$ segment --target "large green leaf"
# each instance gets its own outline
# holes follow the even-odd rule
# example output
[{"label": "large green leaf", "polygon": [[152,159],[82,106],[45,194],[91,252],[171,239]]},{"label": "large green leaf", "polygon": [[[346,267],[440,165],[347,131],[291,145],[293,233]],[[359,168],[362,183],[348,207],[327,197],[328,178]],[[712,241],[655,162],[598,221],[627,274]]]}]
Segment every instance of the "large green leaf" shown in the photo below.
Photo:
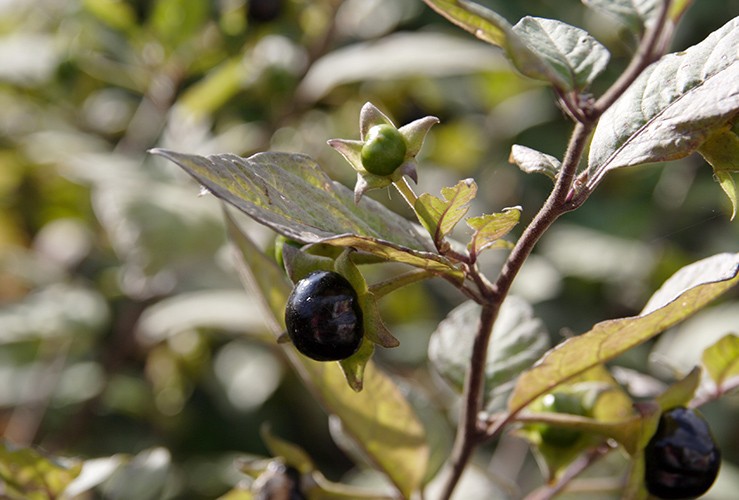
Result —
[{"label": "large green leaf", "polygon": [[[499,407],[504,402],[500,399],[511,387],[510,383],[524,370],[530,367],[549,348],[549,337],[542,321],[534,316],[532,306],[517,296],[510,296],[504,301],[493,330],[485,364],[486,404],[491,407]],[[429,358],[438,372],[456,389],[461,392],[467,370],[475,334],[477,330],[481,310],[481,306],[471,301],[467,301],[450,312],[446,319],[440,322],[429,343]]]},{"label": "large green leaf", "polygon": [[[404,496],[408,497],[421,486],[426,471],[429,454],[425,430],[412,408],[397,385],[371,361],[366,364],[363,382],[363,391],[357,393],[347,385],[339,363],[323,363],[314,361],[301,355],[289,344],[284,344],[285,351],[291,363],[303,381],[321,403],[327,412],[339,416],[347,433],[361,446],[371,461],[386,474]],[[284,308],[291,286],[276,263],[261,252],[232,222],[229,227],[231,237],[237,249],[237,262],[246,284],[265,296],[269,322],[276,336],[284,332]]]},{"label": "large green leaf", "polygon": [[601,117],[593,137],[589,154],[589,185],[594,187],[607,172],[617,168],[681,158],[695,151],[713,133],[733,120],[739,110],[739,62],[736,57],[739,46],[739,18],[735,18],[700,43],[682,52],[667,55],[646,69],[634,83]]},{"label": "large green leaf", "polygon": [[699,311],[714,299],[739,283],[739,254],[725,254],[716,255],[685,267],[672,276],[651,298],[639,316],[605,321],[597,324],[588,332],[568,340],[546,354],[537,365],[519,377],[516,387],[508,402],[508,411],[517,412],[538,397],[550,391],[558,385],[597,365],[607,362]]},{"label": "large green leaf", "polygon": [[[557,20],[532,17],[527,17],[522,18],[512,29],[521,38],[528,48],[538,55],[548,68],[547,75],[556,75],[556,78],[546,77],[550,81],[564,90],[581,90],[589,86],[592,82],[605,68],[610,58],[610,54],[606,48],[585,31]],[[558,82],[565,82],[565,86],[558,85]]]},{"label": "large green leaf", "polygon": [[371,199],[363,199],[355,205],[353,194],[348,188],[331,180],[312,159],[304,155],[285,153],[260,153],[248,158],[227,154],[206,157],[159,149],[150,151],[176,163],[191,175],[215,196],[229,203],[258,221],[291,239],[304,243],[324,242],[336,246],[351,246],[390,260],[403,262],[439,273],[460,274],[450,262],[436,253],[431,241],[419,231],[419,227]]}]

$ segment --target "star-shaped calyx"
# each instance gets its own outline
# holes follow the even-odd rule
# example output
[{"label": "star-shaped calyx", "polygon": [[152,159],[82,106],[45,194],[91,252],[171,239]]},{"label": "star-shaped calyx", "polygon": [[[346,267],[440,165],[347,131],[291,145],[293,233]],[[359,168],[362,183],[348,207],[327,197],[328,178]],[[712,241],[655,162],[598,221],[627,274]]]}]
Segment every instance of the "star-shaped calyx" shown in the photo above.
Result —
[{"label": "star-shaped calyx", "polygon": [[360,140],[336,139],[329,140],[328,144],[342,154],[357,172],[357,180],[354,191],[354,199],[357,204],[364,193],[370,190],[382,188],[398,181],[405,175],[417,183],[416,157],[430,128],[440,120],[436,117],[428,116],[414,121],[399,128],[394,125],[391,120],[372,104],[368,102],[362,108],[360,115]]}]

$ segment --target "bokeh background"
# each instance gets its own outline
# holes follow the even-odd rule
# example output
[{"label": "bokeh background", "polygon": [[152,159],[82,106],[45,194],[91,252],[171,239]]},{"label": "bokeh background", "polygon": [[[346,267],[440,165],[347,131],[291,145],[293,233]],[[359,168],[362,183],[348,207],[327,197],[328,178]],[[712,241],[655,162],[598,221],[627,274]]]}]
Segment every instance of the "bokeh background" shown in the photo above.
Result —
[{"label": "bokeh background", "polygon": [[[500,53],[446,22],[418,0],[0,0],[0,429],[7,444],[38,447],[57,457],[97,458],[109,473],[96,491],[105,498],[215,498],[239,480],[233,458],[267,454],[258,429],[268,421],[276,434],[304,446],[331,480],[362,476],[332,440],[326,415],[300,384],[267,334],[256,298],[237,281],[225,236],[220,206],[174,165],[146,153],[153,146],[200,154],[228,152],[246,156],[264,150],[304,152],[315,158],[335,179],[352,186],[355,174],[325,140],[358,137],[358,111],[369,100],[401,124],[429,114],[440,117],[421,152],[419,192],[433,192],[472,176],[480,187],[472,215],[521,204],[525,222],[537,212],[551,185],[547,177],[524,174],[506,162],[512,144],[521,144],[561,157],[571,128],[547,87],[516,74]],[[614,172],[582,209],[565,217],[546,235],[513,290],[533,303],[555,342],[600,320],[637,313],[653,291],[677,269],[702,257],[739,248],[739,223],[729,221],[730,206],[700,156],[665,165]],[[454,398],[426,362],[426,342],[440,319],[464,298],[437,280],[403,289],[382,302],[384,318],[401,341],[401,348],[377,353],[379,363],[409,388],[431,415],[437,439],[452,439]],[[739,333],[739,298],[735,292],[712,309],[618,360],[618,373],[636,393],[646,395],[694,365],[702,347],[731,331]],[[573,0],[479,1],[514,22],[524,15],[557,18],[588,30],[610,49],[613,62],[592,88],[598,95],[624,68],[635,42],[621,27]],[[691,7],[675,37],[674,51],[695,44],[739,13],[739,1],[702,0]],[[739,400],[729,397],[704,408],[725,450],[727,484],[737,485]],[[524,449],[509,446],[518,487],[525,491],[542,482]],[[275,234],[253,223],[250,234],[269,253]],[[369,194],[410,217],[397,194],[380,191]],[[398,270],[389,266],[367,272],[371,282]],[[493,275],[502,259],[493,253],[482,265]],[[490,448],[487,465],[506,462]]]}]

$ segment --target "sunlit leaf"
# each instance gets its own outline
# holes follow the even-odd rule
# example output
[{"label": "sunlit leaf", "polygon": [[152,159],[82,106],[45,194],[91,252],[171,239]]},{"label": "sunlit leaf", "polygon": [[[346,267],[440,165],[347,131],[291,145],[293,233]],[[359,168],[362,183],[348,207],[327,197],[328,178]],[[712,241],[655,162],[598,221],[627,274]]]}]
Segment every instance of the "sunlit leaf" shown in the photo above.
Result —
[{"label": "sunlit leaf", "polygon": [[530,77],[551,82],[556,86],[563,89],[569,89],[567,80],[560,78],[560,72],[553,70],[552,66],[523,40],[513,29],[510,23],[504,18],[495,12],[481,5],[465,0],[424,0],[430,7],[453,23],[471,33],[478,38],[491,44],[503,48],[507,56],[518,70],[523,74]]},{"label": "sunlit leaf", "polygon": [[177,104],[185,109],[190,114],[198,118],[211,116],[209,115],[219,109],[243,87],[243,83],[247,76],[248,67],[243,62],[243,58],[239,57],[224,62],[219,66],[209,71],[206,76],[189,87],[184,91]]},{"label": "sunlit leaf", "polygon": [[[502,238],[508,234],[518,222],[520,218],[521,211],[521,207],[508,207],[501,213],[487,214],[482,216],[469,218],[465,221],[475,231],[468,246],[469,254],[476,256],[486,249],[495,247],[500,243]],[[502,248],[509,245],[503,244]]]},{"label": "sunlit leaf", "polygon": [[[370,360],[365,367],[362,392],[356,392],[348,386],[339,364],[331,362],[323,363],[314,361],[299,354],[290,344],[285,344],[285,351],[291,363],[303,381],[327,412],[339,416],[347,433],[353,437],[380,470],[384,471],[395,486],[406,497],[419,488],[425,475],[429,454],[424,427],[396,384]],[[284,307],[291,289],[289,282],[274,277],[284,274],[274,261],[262,253],[246,235],[230,224],[230,236],[237,248],[237,264],[247,285],[261,291],[267,299],[269,322],[276,336],[284,332]]]},{"label": "sunlit leaf", "polygon": [[732,129],[721,129],[707,139],[700,148],[699,152],[712,167],[717,180],[732,204],[732,212],[731,219],[733,220],[736,215],[739,201],[735,182],[731,174],[739,172],[739,137]]},{"label": "sunlit leaf", "polygon": [[[527,302],[517,296],[509,296],[503,303],[493,330],[485,364],[486,398],[487,405],[500,406],[502,397],[511,387],[511,382],[524,370],[530,367],[549,347],[549,337],[542,321],[534,316],[533,309]],[[440,322],[429,343],[429,358],[435,368],[456,390],[461,392],[469,362],[473,342],[480,316],[481,306],[471,301],[467,301],[450,312],[446,319]]]},{"label": "sunlit leaf", "polygon": [[703,352],[702,363],[716,387],[716,390],[720,393],[735,388],[739,382],[739,337],[735,334],[728,334]]},{"label": "sunlit leaf", "polygon": [[545,175],[551,179],[555,180],[561,166],[560,161],[555,157],[521,145],[513,145],[511,151],[508,162],[517,165],[524,173],[540,173]]},{"label": "sunlit leaf", "polygon": [[[564,90],[581,90],[587,88],[592,82],[605,68],[610,58],[610,54],[606,48],[585,31],[557,20],[531,17],[527,17],[521,19],[512,29],[521,38],[528,48],[537,54],[545,63],[548,67],[547,75],[557,75],[557,78],[546,77],[553,83]],[[564,87],[558,82],[565,82]]]},{"label": "sunlit leaf", "polygon": [[438,247],[445,237],[466,214],[469,209],[469,205],[476,195],[477,186],[473,179],[466,179],[458,182],[455,186],[442,188],[442,199],[425,192],[419,196],[414,207],[421,221]]},{"label": "sunlit leaf", "polygon": [[622,167],[678,159],[697,150],[709,136],[726,125],[739,112],[739,62],[735,56],[739,45],[739,18],[731,21],[710,35],[702,42],[682,52],[667,55],[646,69],[628,90],[602,116],[594,133],[589,154],[589,183],[592,187],[609,171]]},{"label": "sunlit leaf", "polygon": [[[367,198],[355,205],[353,194],[348,188],[331,180],[314,161],[304,155],[285,153],[262,153],[246,158],[228,154],[205,157],[158,149],[151,152],[161,155],[178,164],[213,194],[288,238],[304,243],[324,242],[340,246],[343,237],[348,235],[355,240],[365,240],[364,245],[373,252],[387,243],[390,259],[398,253],[433,252],[433,245],[412,223],[373,200]],[[410,258],[422,267],[426,267],[426,258],[420,259]],[[436,255],[436,262],[445,261]]]},{"label": "sunlit leaf", "polygon": [[508,411],[516,412],[538,397],[560,384],[597,365],[607,362],[694,314],[714,299],[739,283],[739,254],[718,254],[685,267],[672,276],[651,298],[640,315],[632,317],[605,321],[597,324],[588,332],[567,340],[545,355],[539,363],[520,377],[508,404]]},{"label": "sunlit leaf", "polygon": [[59,497],[70,482],[79,475],[83,465],[77,460],[56,458],[45,455],[31,448],[16,448],[3,441],[0,441],[0,483],[3,489],[3,496],[15,500],[41,500],[53,497]]},{"label": "sunlit leaf", "polygon": [[510,23],[498,14],[478,4],[464,0],[424,0],[430,7],[453,23],[471,33],[482,40],[500,47],[505,47],[507,43],[507,37],[511,27]]}]

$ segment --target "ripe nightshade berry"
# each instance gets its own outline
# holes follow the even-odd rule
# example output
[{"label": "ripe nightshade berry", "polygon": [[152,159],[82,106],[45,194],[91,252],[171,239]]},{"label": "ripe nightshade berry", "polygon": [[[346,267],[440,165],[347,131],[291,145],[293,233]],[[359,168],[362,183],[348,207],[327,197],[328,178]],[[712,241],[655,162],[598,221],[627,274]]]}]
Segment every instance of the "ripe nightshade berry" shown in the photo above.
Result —
[{"label": "ripe nightshade berry", "polygon": [[334,272],[316,271],[298,282],[288,298],[285,314],[285,320],[288,335],[297,349],[306,356],[319,361],[333,361],[347,358],[358,350],[363,338],[363,315],[356,292],[350,283],[342,276]]},{"label": "ripe nightshade berry", "polygon": [[721,459],[720,451],[712,435],[708,424],[701,414],[695,410],[679,407],[663,412],[656,432],[645,449],[645,479],[647,490],[656,497],[667,499],[682,499],[698,497],[706,492],[716,479],[719,470]]},{"label": "ripe nightshade berry", "polygon": [[386,124],[380,124],[370,128],[365,139],[364,145],[361,150],[361,156],[362,166],[369,172],[373,174],[383,176],[392,174],[404,161],[407,150],[406,141],[399,131],[393,126]]}]

